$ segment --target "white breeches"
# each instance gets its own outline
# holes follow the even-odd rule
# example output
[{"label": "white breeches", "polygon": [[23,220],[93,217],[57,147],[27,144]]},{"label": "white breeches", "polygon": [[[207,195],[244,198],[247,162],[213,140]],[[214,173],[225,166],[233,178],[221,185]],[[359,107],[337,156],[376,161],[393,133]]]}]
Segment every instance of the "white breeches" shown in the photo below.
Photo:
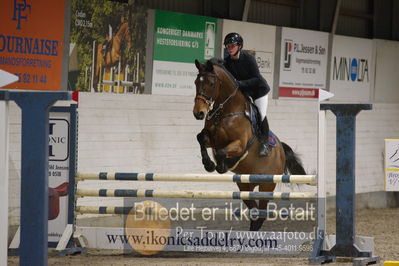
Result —
[{"label": "white breeches", "polygon": [[268,94],[266,95],[261,97],[255,100],[254,102],[258,109],[260,113],[261,119],[262,122],[265,117],[266,117],[268,102]]}]

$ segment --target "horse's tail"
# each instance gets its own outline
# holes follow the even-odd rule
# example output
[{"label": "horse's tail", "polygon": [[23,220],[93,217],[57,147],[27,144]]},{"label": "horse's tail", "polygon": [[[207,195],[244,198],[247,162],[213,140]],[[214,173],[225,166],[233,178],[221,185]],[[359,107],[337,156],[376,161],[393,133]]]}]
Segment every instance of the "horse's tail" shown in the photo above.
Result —
[{"label": "horse's tail", "polygon": [[283,142],[281,142],[282,145],[284,150],[286,159],[285,170],[284,169],[285,174],[300,175],[306,175],[306,173],[302,165],[302,163],[298,156],[292,149],[290,146]]}]

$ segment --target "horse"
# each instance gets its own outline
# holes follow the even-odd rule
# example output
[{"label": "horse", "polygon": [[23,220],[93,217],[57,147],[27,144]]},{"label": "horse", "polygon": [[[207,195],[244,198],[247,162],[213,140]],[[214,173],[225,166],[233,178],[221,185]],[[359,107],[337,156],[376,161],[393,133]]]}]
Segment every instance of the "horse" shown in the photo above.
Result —
[{"label": "horse", "polygon": [[[231,171],[237,174],[292,174],[305,175],[306,173],[298,156],[287,144],[275,137],[276,145],[272,148],[267,157],[259,157],[259,148],[261,144],[248,116],[249,109],[251,105],[250,99],[241,92],[235,79],[224,67],[221,60],[214,58],[203,64],[195,59],[195,64],[199,72],[195,81],[196,93],[194,101],[193,114],[197,120],[205,120],[204,127],[197,136],[200,147],[203,166],[209,173],[215,170],[219,173]],[[255,187],[259,185],[259,191],[266,192],[273,192],[277,184],[271,183],[254,184],[250,183],[236,183],[241,191],[253,191]],[[268,200],[260,200],[259,204],[254,200],[243,200],[249,209],[256,209],[263,210],[267,209]],[[250,231],[258,231],[266,219],[258,217],[258,219],[251,219],[250,226]],[[216,164],[212,161],[207,152],[207,148],[212,148]]]},{"label": "horse", "polygon": [[97,85],[101,79],[102,74],[104,68],[110,68],[117,65],[121,59],[122,49],[126,44],[129,49],[132,45],[132,37],[129,30],[129,26],[128,22],[125,22],[120,25],[119,29],[115,35],[111,39],[107,45],[107,50],[103,51],[104,42],[98,44],[96,48],[95,72],[94,73],[93,83],[95,91],[98,91],[98,87]]}]

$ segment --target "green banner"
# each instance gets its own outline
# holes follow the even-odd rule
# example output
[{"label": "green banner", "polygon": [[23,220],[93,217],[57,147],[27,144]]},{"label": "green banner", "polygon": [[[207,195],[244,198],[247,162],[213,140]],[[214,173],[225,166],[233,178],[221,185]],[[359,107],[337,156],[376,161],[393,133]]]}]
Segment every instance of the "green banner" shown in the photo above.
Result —
[{"label": "green banner", "polygon": [[154,60],[193,63],[195,59],[204,60],[209,59],[215,56],[216,48],[216,41],[217,19],[209,17],[191,15],[157,10],[155,18],[154,58]]}]

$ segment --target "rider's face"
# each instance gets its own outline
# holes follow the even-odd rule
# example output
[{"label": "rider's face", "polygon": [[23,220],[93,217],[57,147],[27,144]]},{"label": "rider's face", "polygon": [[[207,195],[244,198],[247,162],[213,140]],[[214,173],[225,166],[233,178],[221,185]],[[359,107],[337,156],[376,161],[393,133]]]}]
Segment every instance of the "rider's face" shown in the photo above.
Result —
[{"label": "rider's face", "polygon": [[239,45],[235,44],[228,44],[224,47],[226,47],[227,51],[231,57],[232,56],[235,55],[239,49]]}]

